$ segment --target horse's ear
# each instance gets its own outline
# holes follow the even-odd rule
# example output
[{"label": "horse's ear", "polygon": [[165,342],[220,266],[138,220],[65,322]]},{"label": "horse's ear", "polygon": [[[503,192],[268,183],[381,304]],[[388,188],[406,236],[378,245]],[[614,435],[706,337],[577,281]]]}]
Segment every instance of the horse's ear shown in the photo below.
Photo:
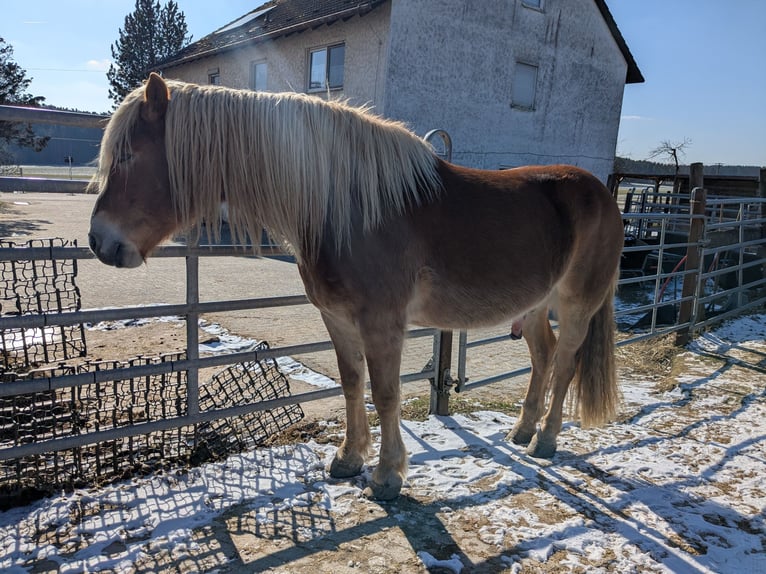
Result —
[{"label": "horse's ear", "polygon": [[144,100],[141,107],[141,115],[143,119],[149,122],[156,122],[164,119],[170,97],[169,89],[162,77],[152,71],[145,86],[144,96]]}]

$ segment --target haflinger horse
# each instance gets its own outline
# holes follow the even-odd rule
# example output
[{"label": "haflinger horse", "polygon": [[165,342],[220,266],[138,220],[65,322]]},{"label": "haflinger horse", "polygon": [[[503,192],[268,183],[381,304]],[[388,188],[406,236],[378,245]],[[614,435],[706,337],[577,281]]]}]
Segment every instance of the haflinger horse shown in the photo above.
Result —
[{"label": "haflinger horse", "polygon": [[[450,330],[488,326],[524,317],[522,333],[531,353],[532,373],[521,413],[508,438],[535,457],[553,457],[562,423],[562,409],[572,380],[574,404],[583,425],[602,425],[615,415],[618,399],[614,361],[613,297],[623,238],[622,218],[608,190],[591,174],[572,166],[525,167],[500,171],[469,169],[440,160],[429,145],[402,125],[349,105],[295,93],[273,94],[167,81],[153,73],[144,86],[129,94],[114,113],[104,133],[97,172],[90,186],[99,192],[91,218],[89,246],[102,262],[119,267],[138,267],[160,242],[182,228],[218,221],[222,202],[228,203],[229,223],[236,237],[259,237],[263,227],[292,248],[309,299],[320,311],[335,348],[346,405],[347,433],[328,470],[333,478],[359,475],[372,447],[365,406],[365,361],[381,426],[380,460],[370,479],[366,494],[382,500],[398,496],[406,476],[407,455],[400,431],[400,363],[407,324]],[[555,311],[560,329],[556,338],[549,322],[549,310]]]}]

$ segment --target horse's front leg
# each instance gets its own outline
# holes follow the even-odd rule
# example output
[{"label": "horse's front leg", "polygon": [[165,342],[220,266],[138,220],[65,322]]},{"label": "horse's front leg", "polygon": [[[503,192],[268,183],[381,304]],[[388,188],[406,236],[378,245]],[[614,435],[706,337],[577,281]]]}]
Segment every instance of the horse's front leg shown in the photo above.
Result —
[{"label": "horse's front leg", "polygon": [[369,453],[371,440],[364,399],[364,372],[365,358],[363,352],[363,345],[356,327],[347,321],[322,313],[322,317],[334,345],[345,399],[346,417],[346,435],[342,444],[338,449],[329,469],[331,477],[346,478],[359,474]]},{"label": "horse's front leg", "polygon": [[371,481],[365,494],[380,500],[389,500],[398,496],[407,473],[407,456],[400,430],[400,367],[404,334],[404,322],[388,321],[380,325],[380,316],[374,321],[363,323],[362,332],[371,384],[373,401],[380,419],[381,429],[381,441],[379,463],[373,473]]}]

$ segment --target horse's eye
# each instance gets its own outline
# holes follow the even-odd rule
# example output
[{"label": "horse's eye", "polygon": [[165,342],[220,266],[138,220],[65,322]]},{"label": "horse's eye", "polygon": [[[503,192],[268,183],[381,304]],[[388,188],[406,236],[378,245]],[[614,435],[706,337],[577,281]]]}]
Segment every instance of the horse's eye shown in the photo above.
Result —
[{"label": "horse's eye", "polygon": [[130,152],[123,152],[117,159],[117,163],[119,164],[123,164],[131,160],[133,156]]}]

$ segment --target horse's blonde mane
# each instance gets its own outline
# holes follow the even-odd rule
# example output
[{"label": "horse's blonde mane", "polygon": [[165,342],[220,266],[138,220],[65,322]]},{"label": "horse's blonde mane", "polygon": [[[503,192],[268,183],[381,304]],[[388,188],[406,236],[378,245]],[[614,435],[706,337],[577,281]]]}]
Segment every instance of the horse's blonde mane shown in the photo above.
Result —
[{"label": "horse's blonde mane", "polygon": [[[173,201],[182,221],[219,222],[221,199],[228,202],[229,222],[236,237],[242,239],[246,232],[258,244],[261,227],[292,245],[296,251],[314,251],[324,232],[331,228],[338,249],[347,243],[354,219],[367,230],[377,227],[386,216],[433,199],[441,188],[434,155],[430,146],[398,122],[383,119],[364,109],[303,94],[253,92],[167,81],[171,96],[166,118],[166,148]],[[129,129],[137,121],[143,90],[139,89],[128,96],[113,117],[102,144],[101,165],[110,165],[113,158],[129,149]]]}]

